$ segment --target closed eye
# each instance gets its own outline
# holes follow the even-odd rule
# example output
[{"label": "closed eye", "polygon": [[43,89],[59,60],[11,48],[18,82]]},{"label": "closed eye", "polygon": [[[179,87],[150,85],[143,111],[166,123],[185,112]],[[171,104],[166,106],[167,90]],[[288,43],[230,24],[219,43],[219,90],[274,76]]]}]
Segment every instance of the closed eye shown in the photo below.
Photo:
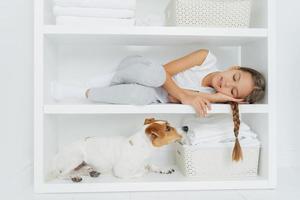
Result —
[{"label": "closed eye", "polygon": [[237,98],[238,94],[238,92],[236,88],[233,88],[231,91],[232,96],[235,98]]},{"label": "closed eye", "polygon": [[241,76],[241,74],[239,73],[235,73],[233,77],[234,82],[235,81],[239,81]]},{"label": "closed eye", "polygon": [[236,81],[237,81],[237,74],[235,73],[233,77],[233,80]]}]

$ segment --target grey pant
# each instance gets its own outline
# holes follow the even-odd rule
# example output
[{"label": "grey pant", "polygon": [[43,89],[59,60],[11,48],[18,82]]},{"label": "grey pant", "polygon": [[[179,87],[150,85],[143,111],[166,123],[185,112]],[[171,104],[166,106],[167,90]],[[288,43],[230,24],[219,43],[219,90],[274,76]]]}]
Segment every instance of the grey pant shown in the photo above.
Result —
[{"label": "grey pant", "polygon": [[150,104],[157,101],[156,93],[155,88],[159,87],[163,85],[166,79],[165,71],[162,65],[158,65],[147,59],[141,56],[130,56],[125,58],[121,61],[115,74],[111,81],[111,85],[107,87],[95,88],[91,88],[88,93],[88,99],[92,101],[99,102],[117,104],[122,104],[145,105]]}]

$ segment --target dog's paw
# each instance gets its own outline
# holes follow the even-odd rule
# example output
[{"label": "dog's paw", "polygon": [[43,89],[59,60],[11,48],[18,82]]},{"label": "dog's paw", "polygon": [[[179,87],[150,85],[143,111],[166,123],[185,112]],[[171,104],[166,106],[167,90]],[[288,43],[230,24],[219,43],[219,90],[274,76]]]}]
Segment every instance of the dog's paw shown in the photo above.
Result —
[{"label": "dog's paw", "polygon": [[161,174],[171,174],[175,172],[176,171],[172,168],[163,169],[157,166],[152,164],[149,164],[145,166],[145,168],[147,171]]},{"label": "dog's paw", "polygon": [[89,172],[90,177],[96,178],[97,177],[101,174],[100,173],[96,171],[93,171]]},{"label": "dog's paw", "polygon": [[71,179],[72,181],[77,183],[82,181],[82,178],[80,177],[72,177]]},{"label": "dog's paw", "polygon": [[171,168],[172,169],[166,170],[160,170],[159,173],[162,174],[171,174],[175,172],[175,170]]}]

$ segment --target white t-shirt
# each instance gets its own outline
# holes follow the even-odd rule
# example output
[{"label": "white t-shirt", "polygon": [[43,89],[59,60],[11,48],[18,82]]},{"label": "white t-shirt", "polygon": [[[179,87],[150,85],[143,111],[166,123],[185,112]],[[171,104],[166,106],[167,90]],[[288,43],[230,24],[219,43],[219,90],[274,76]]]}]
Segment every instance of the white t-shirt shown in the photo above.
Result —
[{"label": "white t-shirt", "polygon": [[[215,93],[214,89],[210,87],[205,87],[201,85],[202,83],[203,78],[209,74],[214,72],[219,71],[216,66],[217,60],[215,56],[209,51],[206,58],[205,59],[201,65],[190,68],[173,76],[172,78],[174,81],[179,87],[184,89],[197,91],[207,93]],[[162,103],[166,103],[170,100],[167,99],[168,93],[161,87],[160,87],[156,89],[156,91],[158,100]]]}]

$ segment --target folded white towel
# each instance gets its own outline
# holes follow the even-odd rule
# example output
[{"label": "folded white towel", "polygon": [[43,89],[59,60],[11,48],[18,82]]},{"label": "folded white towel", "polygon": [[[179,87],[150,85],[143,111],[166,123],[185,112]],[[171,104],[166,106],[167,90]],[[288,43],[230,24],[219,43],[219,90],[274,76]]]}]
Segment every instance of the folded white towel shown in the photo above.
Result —
[{"label": "folded white towel", "polygon": [[[233,135],[233,129],[234,127],[232,119],[232,116],[227,114],[221,114],[217,115],[209,116],[205,118],[196,118],[188,119],[184,121],[183,126],[188,126],[189,128],[189,132],[192,133],[198,133],[196,134],[195,135],[195,139],[199,138],[200,139],[210,138],[220,136],[227,135],[225,134],[232,133]],[[248,125],[241,121],[240,126],[240,130],[239,128],[240,133],[248,131],[250,131],[250,127]]]},{"label": "folded white towel", "polygon": [[124,9],[112,9],[92,8],[72,7],[68,7],[54,6],[53,11],[54,15],[57,16],[64,16],[91,17],[111,18],[119,18],[123,19],[134,18],[135,16],[135,12],[134,10]]},{"label": "folded white towel", "polygon": [[56,17],[56,24],[59,25],[69,25],[74,26],[78,25],[89,26],[96,26],[103,27],[103,28],[107,26],[134,26],[135,24],[135,19],[118,19],[106,18],[86,17],[82,17],[64,16],[60,16]]},{"label": "folded white towel", "polygon": [[[207,143],[226,143],[235,141],[235,138],[233,133],[232,132],[228,132],[223,135],[211,137],[205,138],[197,138],[197,133],[188,133],[187,136],[186,136],[190,144],[194,145],[198,144]],[[257,134],[251,131],[245,131],[239,133],[239,140],[245,140],[249,141],[256,140],[257,138]]]},{"label": "folded white towel", "polygon": [[[190,118],[185,120],[182,124],[184,126],[188,126],[189,129],[185,136],[187,143],[191,145],[216,144],[220,143],[224,144],[230,143],[230,144],[235,142],[235,138],[233,130],[234,124],[233,126],[232,116],[227,114],[220,114],[216,115],[212,115],[205,118]],[[257,134],[252,131],[248,125],[241,121],[239,133],[239,139],[244,141],[240,144],[258,143]]]},{"label": "folded white towel", "polygon": [[[185,143],[183,144],[190,145],[191,145],[199,147],[223,147],[225,146],[233,148],[232,147],[234,146],[235,142],[235,140],[226,140],[228,141],[218,142],[202,142],[192,144],[190,143]],[[251,146],[256,146],[261,144],[257,138],[243,138],[243,137],[239,139],[239,142],[242,148],[248,147]]]},{"label": "folded white towel", "polygon": [[54,4],[58,6],[71,7],[83,7],[102,8],[123,9],[128,9],[135,10],[136,8],[136,0],[54,0]]},{"label": "folded white towel", "polygon": [[[196,138],[205,138],[219,136],[223,135],[230,132],[233,133],[233,126],[234,125],[217,123],[215,126],[209,125],[205,125],[194,128],[189,132],[197,132]],[[248,127],[245,123],[241,123],[239,132],[242,133],[240,132],[251,130],[246,127]]]}]

